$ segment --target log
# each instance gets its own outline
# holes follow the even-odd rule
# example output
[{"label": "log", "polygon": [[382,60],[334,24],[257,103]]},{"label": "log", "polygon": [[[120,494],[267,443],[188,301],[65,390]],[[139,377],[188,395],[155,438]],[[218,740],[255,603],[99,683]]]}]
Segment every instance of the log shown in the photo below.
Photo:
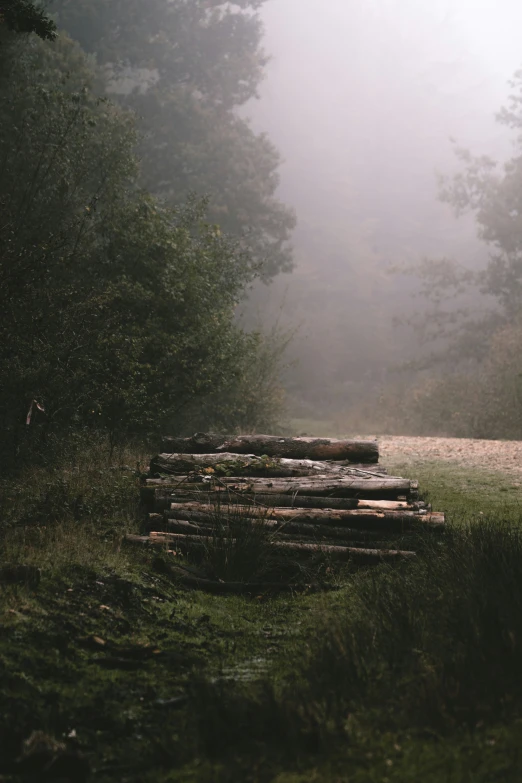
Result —
[{"label": "log", "polygon": [[287,437],[268,435],[244,435],[232,437],[219,436],[214,434],[197,433],[189,439],[167,437],[162,440],[161,450],[166,453],[189,453],[194,454],[224,452],[230,452],[238,454],[251,454],[262,456],[320,460],[348,460],[352,462],[378,463],[378,441],[348,440],[339,440],[323,438]]},{"label": "log", "polygon": [[[379,466],[363,463],[350,463],[346,461],[327,463],[345,468],[346,475],[352,475],[361,477],[366,476],[378,478],[386,477],[395,478],[401,478],[399,477],[388,476],[387,470],[379,465]],[[176,477],[167,475],[162,477],[150,478],[146,478],[142,483],[143,486],[155,486],[159,487],[164,486],[169,486],[176,483]]]},{"label": "log", "polygon": [[357,508],[361,509],[390,510],[402,510],[400,509],[424,512],[431,511],[431,506],[422,501],[414,500],[415,501],[387,500],[374,500],[359,498]]},{"label": "log", "polygon": [[260,454],[265,454],[270,457],[283,457],[300,459],[305,458],[316,460],[348,460],[354,462],[360,462],[377,463],[379,456],[378,445],[377,441],[350,440],[340,440],[320,438],[294,437],[296,438],[265,435],[243,435],[230,439],[220,447],[220,450],[243,454],[247,453]]},{"label": "log", "polygon": [[350,468],[341,464],[316,461],[303,459],[299,460],[273,457],[264,458],[250,454],[241,455],[226,452],[218,454],[203,454],[199,455],[175,453],[162,453],[152,458],[150,465],[151,474],[163,473],[180,474],[191,472],[221,475],[235,475],[281,477],[303,477],[327,474],[352,475]]},{"label": "log", "polygon": [[[142,494],[142,501],[149,510],[157,512],[163,511],[169,508],[173,502],[200,502],[208,504],[212,503],[215,508],[226,508],[237,505],[253,505],[263,508],[279,507],[302,508],[331,508],[352,509],[357,508],[360,501],[356,498],[349,498],[339,499],[301,496],[295,499],[291,496],[263,495],[251,496],[243,494],[227,493],[180,493],[162,489],[156,490],[154,494],[148,494],[148,487]],[[407,502],[402,502],[399,507],[408,507]],[[380,501],[383,502],[396,503],[399,501]]]},{"label": "log", "polygon": [[201,524],[195,521],[175,518],[169,519],[163,515],[157,514],[149,514],[148,519],[146,523],[146,527],[148,531],[164,528],[170,532],[184,533],[198,535],[203,534],[207,535],[212,532],[212,524]]},{"label": "log", "polygon": [[[368,478],[348,476],[324,476],[304,477],[297,480],[281,478],[220,477],[214,480],[211,476],[206,480],[194,481],[194,477],[185,475],[172,480],[167,486],[174,491],[177,489],[186,492],[215,493],[216,497],[230,492],[260,495],[311,496],[324,496],[342,498],[358,498],[388,500],[396,500],[403,496],[410,500],[415,499],[418,493],[418,482],[407,479],[391,477],[379,478]],[[151,484],[146,486],[159,486]]]},{"label": "log", "polygon": [[[398,532],[378,530],[371,530],[343,527],[335,527],[324,524],[306,524],[289,521],[285,522],[274,520],[252,520],[254,524],[262,525],[262,530],[270,534],[276,534],[279,540],[290,537],[294,540],[298,537],[337,541],[348,541],[357,542],[364,546],[370,541],[375,545],[391,538],[397,538]],[[183,533],[199,536],[214,537],[217,533],[220,537],[227,528],[219,531],[209,523],[200,524],[191,521],[168,518],[153,519],[159,515],[151,515],[146,525],[148,532],[160,529],[166,532]],[[401,536],[413,537],[414,531],[401,531]]]},{"label": "log", "polygon": [[[362,548],[320,544],[316,544],[276,541],[270,541],[270,548],[293,553],[306,555],[325,554],[342,560],[352,560],[363,563],[368,562],[379,562],[416,557],[415,553],[410,551]],[[201,537],[175,533],[167,533],[151,531],[148,538],[148,543],[153,546],[163,546],[172,544],[181,551],[195,549],[200,550],[214,544],[214,537]],[[146,544],[147,537],[133,536],[127,535],[125,539]],[[235,538],[224,539],[233,546],[236,542]]]},{"label": "log", "polygon": [[439,513],[421,513],[417,511],[360,509],[344,510],[287,508],[283,507],[261,508],[254,506],[235,506],[230,509],[217,509],[212,504],[190,503],[172,503],[170,509],[164,512],[165,519],[180,519],[205,524],[213,524],[221,520],[257,519],[261,521],[272,519],[282,522],[289,521],[316,524],[328,524],[334,526],[349,526],[359,528],[399,530],[416,526],[441,528],[444,524],[444,515]]},{"label": "log", "polygon": [[324,464],[341,466],[346,470],[342,471],[350,475],[361,475],[379,478],[380,477],[386,477],[388,473],[387,469],[379,465],[374,465],[354,463],[347,461],[333,461],[322,463]]},{"label": "log", "polygon": [[171,489],[143,487],[141,491],[141,502],[148,511],[160,512],[170,508],[171,502],[193,502],[212,503],[218,508],[222,508],[235,505],[255,505],[261,507],[320,508],[342,509],[366,508],[388,510],[409,510],[428,511],[432,509],[422,501],[409,502],[405,501],[370,500],[354,498],[340,498],[305,496],[275,495],[262,495],[250,496],[244,493],[238,494],[231,492],[218,493],[206,492],[179,492]]}]

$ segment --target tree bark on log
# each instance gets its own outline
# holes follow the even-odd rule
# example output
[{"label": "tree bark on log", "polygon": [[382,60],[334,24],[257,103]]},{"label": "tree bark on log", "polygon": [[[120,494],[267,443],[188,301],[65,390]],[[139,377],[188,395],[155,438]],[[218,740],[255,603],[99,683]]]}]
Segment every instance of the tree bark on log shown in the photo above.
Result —
[{"label": "tree bark on log", "polygon": [[[387,470],[379,465],[379,466],[363,463],[351,463],[344,461],[342,462],[333,462],[330,464],[345,468],[346,475],[351,475],[363,477],[388,478],[386,477],[394,478],[394,476],[388,476]],[[168,475],[157,478],[146,478],[143,483],[143,486],[155,486],[159,487],[164,486],[169,486],[176,481],[175,476]]]},{"label": "tree bark on log", "polygon": [[328,460],[346,460],[357,462],[377,463],[379,456],[378,445],[376,441],[323,439],[319,438],[297,437],[293,438],[265,435],[243,435],[230,439],[220,447],[220,450],[241,453],[265,454],[271,457],[285,457],[299,459]]},{"label": "tree bark on log", "polygon": [[241,455],[233,453],[224,452],[217,454],[203,454],[199,455],[175,453],[163,453],[153,457],[150,463],[150,474],[164,473],[181,474],[192,472],[213,475],[234,475],[278,477],[303,477],[334,474],[343,475],[353,475],[352,470],[346,465],[302,459],[291,459],[275,457],[265,458],[251,454]]},{"label": "tree bark on log", "polygon": [[326,508],[338,510],[346,510],[358,508],[366,508],[378,510],[407,510],[430,511],[431,509],[426,503],[419,501],[412,502],[392,500],[370,500],[359,498],[339,498],[308,496],[300,496],[259,494],[255,496],[250,496],[244,493],[238,494],[231,492],[220,493],[206,492],[186,492],[174,491],[170,488],[141,487],[141,501],[144,507],[150,512],[161,512],[168,509],[173,502],[201,502],[223,508],[236,505],[254,505],[260,507],[319,508]]},{"label": "tree bark on log", "polygon": [[377,441],[349,440],[340,440],[321,438],[293,437],[285,437],[265,435],[244,435],[231,438],[212,434],[196,433],[197,434],[187,439],[167,437],[163,439],[161,446],[162,452],[179,453],[208,453],[226,451],[238,454],[253,454],[261,456],[319,460],[348,460],[352,462],[377,463],[379,455]]},{"label": "tree bark on log", "polygon": [[[414,552],[397,550],[360,548],[330,545],[275,541],[270,543],[270,547],[274,549],[303,555],[325,554],[339,559],[356,561],[362,563],[371,563],[402,559],[410,559],[416,556]],[[214,544],[214,539],[210,537],[201,537],[175,533],[167,533],[152,531],[148,537],[133,536],[127,535],[126,540],[144,543],[148,543],[153,546],[163,546],[171,544],[181,551],[187,551],[205,548]],[[231,538],[226,541],[232,545],[237,542]]]},{"label": "tree bark on log", "polygon": [[302,477],[297,484],[296,480],[281,478],[272,478],[220,477],[214,481],[209,475],[209,479],[195,482],[192,476],[180,476],[169,485],[174,490],[178,489],[184,492],[196,492],[222,494],[233,492],[237,494],[245,493],[258,495],[313,496],[343,497],[388,500],[396,500],[400,498],[415,499],[418,493],[418,482],[407,479],[387,477],[378,479],[347,476],[326,476]]},{"label": "tree bark on log", "polygon": [[327,524],[333,526],[348,526],[358,528],[401,530],[416,526],[441,528],[444,524],[444,515],[439,513],[424,513],[417,511],[398,510],[392,511],[365,509],[343,510],[324,509],[276,508],[261,508],[253,506],[235,506],[230,509],[218,510],[212,505],[196,503],[172,503],[170,509],[164,512],[165,519],[182,519],[204,524],[213,524],[222,520],[247,519],[287,521],[312,524]]}]

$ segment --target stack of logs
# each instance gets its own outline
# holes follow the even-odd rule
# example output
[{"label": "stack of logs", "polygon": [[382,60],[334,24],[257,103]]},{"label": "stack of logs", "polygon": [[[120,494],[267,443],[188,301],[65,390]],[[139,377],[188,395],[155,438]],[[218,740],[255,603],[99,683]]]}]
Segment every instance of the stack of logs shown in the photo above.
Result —
[{"label": "stack of logs", "polygon": [[[141,491],[142,502],[147,514],[147,534],[140,541],[169,547],[176,552],[187,553],[205,546],[216,534],[216,520],[233,512],[242,519],[257,522],[272,533],[270,540],[272,547],[302,554],[324,553],[339,559],[368,563],[415,557],[414,540],[420,531],[441,531],[444,526],[444,514],[436,513],[418,498],[418,482],[389,475],[378,463],[379,455],[377,441],[294,438],[258,435],[227,438],[197,433],[191,438],[166,438],[162,445],[162,452],[151,460],[150,475]],[[409,542],[404,549],[391,546],[397,540]]]}]

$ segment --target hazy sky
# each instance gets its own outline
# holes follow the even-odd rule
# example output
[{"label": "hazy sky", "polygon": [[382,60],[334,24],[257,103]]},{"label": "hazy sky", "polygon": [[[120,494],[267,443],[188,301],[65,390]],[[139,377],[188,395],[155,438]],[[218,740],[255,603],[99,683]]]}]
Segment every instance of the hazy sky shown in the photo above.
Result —
[{"label": "hazy sky", "polygon": [[[269,0],[263,11],[266,28],[267,49],[273,57],[263,91],[264,101],[276,101],[284,93],[286,99],[293,100],[299,93],[305,96],[308,89],[314,93],[314,98],[328,100],[334,86],[355,76],[349,69],[349,64],[354,61],[354,50],[371,40],[376,49],[389,47],[399,35],[404,53],[417,51],[420,55],[417,67],[413,62],[409,77],[414,81],[420,74],[424,77],[431,64],[441,89],[450,90],[460,88],[459,78],[455,79],[455,68],[466,71],[467,88],[486,84],[496,108],[504,100],[508,90],[507,83],[516,69],[522,66],[522,3],[518,0],[363,0]],[[371,52],[364,75],[371,80]],[[444,67],[449,77],[444,81]]]},{"label": "hazy sky", "polygon": [[495,115],[510,91],[507,83],[522,62],[522,2],[509,0],[281,0],[268,0],[263,12],[266,29],[266,47],[272,58],[261,91],[261,101],[247,108],[257,128],[267,130],[283,155],[281,196],[294,204],[303,216],[305,191],[314,189],[321,199],[339,183],[336,197],[342,192],[359,194],[369,181],[376,185],[376,203],[392,199],[400,176],[405,217],[408,211],[408,197],[437,200],[436,171],[447,171],[455,162],[450,136],[474,151],[502,157],[507,148],[508,132],[495,122]]},{"label": "hazy sky", "polygon": [[[350,381],[366,368],[372,372],[411,354],[410,336],[391,330],[392,315],[419,306],[410,301],[415,282],[382,273],[395,264],[417,265],[423,258],[453,258],[476,269],[485,263],[488,249],[477,238],[473,216],[456,220],[449,206],[438,201],[437,173],[451,174],[459,168],[450,136],[477,154],[490,154],[501,161],[511,155],[510,132],[495,121],[495,113],[505,104],[513,72],[522,66],[522,0],[268,0],[263,12],[266,29],[265,46],[272,59],[260,92],[261,100],[245,107],[257,130],[266,130],[282,154],[280,197],[297,209],[298,226],[294,239],[296,266],[284,307],[292,325],[302,322],[302,350],[297,354],[303,374],[294,385],[308,387],[318,378],[318,400],[339,371]],[[355,333],[358,339],[346,342],[343,336]],[[278,289],[273,297],[278,308]]]},{"label": "hazy sky", "polygon": [[508,79],[512,73],[522,65],[522,4],[516,0],[454,0],[454,19],[463,38],[469,42],[470,47],[491,71],[492,75],[496,76],[502,81]]},{"label": "hazy sky", "polygon": [[[327,54],[333,50],[337,41],[348,35],[354,20],[353,8],[360,4],[366,8],[371,7],[376,18],[383,13],[393,13],[397,9],[396,16],[410,21],[403,26],[413,32],[418,28],[432,29],[434,37],[440,37],[441,31],[439,24],[443,22],[445,34],[453,33],[456,44],[459,38],[486,67],[492,76],[503,82],[522,64],[522,3],[517,0],[363,0],[269,0],[263,12],[270,42],[297,41],[302,33],[312,32],[316,39],[316,47]],[[457,45],[454,52],[457,57],[461,53]],[[277,52],[277,59],[284,53]]]}]

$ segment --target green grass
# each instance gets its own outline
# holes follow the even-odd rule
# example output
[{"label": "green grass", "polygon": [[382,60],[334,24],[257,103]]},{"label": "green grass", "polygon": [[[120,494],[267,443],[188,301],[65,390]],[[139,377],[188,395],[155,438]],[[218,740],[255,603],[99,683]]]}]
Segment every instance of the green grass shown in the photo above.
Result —
[{"label": "green grass", "polygon": [[522,517],[522,487],[516,478],[497,472],[487,471],[475,468],[462,468],[450,463],[438,462],[431,462],[409,463],[385,463],[390,473],[418,480],[423,496],[432,503],[434,510],[446,512],[449,520],[458,523],[486,518],[508,520],[518,523]]},{"label": "green grass", "polygon": [[[215,596],[183,590],[164,568],[164,556],[122,544],[123,532],[139,530],[137,482],[132,470],[109,470],[104,453],[94,450],[60,470],[38,469],[2,483],[2,562],[33,564],[42,571],[38,590],[22,584],[0,587],[1,748],[0,774],[5,781],[42,780],[44,757],[21,758],[23,743],[36,730],[69,747],[72,760],[85,757],[93,780],[161,783],[169,781],[273,781],[283,783],[427,781],[431,783],[514,781],[522,780],[522,544],[518,534],[520,491],[510,479],[438,463],[388,467],[418,478],[435,509],[447,511],[451,529],[444,542],[421,541],[419,562],[404,567],[332,574],[341,589],[323,594],[294,596]],[[213,552],[215,570],[247,577],[264,550],[256,539],[248,551],[253,563],[243,574],[239,554]],[[82,780],[82,771],[71,767],[68,780]],[[139,457],[122,455],[121,462],[134,466]]]}]

